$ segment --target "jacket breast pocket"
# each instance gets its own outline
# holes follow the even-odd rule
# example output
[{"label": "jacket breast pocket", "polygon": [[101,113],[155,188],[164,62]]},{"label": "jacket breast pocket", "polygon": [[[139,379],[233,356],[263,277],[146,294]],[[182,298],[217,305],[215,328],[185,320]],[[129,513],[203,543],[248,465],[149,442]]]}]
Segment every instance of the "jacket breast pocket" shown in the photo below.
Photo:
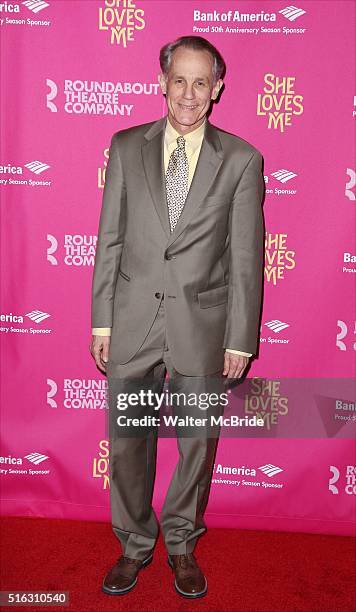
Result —
[{"label": "jacket breast pocket", "polygon": [[215,195],[207,196],[203,202],[203,206],[209,207],[212,206],[216,206],[216,207],[225,205],[229,205],[231,198],[228,194],[219,194]]},{"label": "jacket breast pocket", "polygon": [[121,270],[121,267],[119,270],[119,275],[127,281],[130,281],[131,280],[130,276],[126,274],[126,273]]},{"label": "jacket breast pocket", "polygon": [[224,285],[219,287],[218,287],[201,292],[200,291],[197,295],[200,308],[207,308],[215,306],[226,303],[228,299],[228,285]]}]

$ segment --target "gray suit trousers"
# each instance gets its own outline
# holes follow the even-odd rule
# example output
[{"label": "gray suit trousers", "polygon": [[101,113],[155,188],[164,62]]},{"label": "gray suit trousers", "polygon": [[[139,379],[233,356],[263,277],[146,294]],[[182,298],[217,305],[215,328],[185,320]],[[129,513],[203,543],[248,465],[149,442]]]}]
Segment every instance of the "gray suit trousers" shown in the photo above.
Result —
[{"label": "gray suit trousers", "polygon": [[[143,435],[126,435],[116,423],[118,412],[115,400],[118,392],[134,392],[143,387],[158,393],[162,393],[167,370],[169,374],[169,393],[220,393],[224,392],[223,363],[217,374],[197,377],[186,376],[177,372],[172,362],[166,332],[164,298],[162,299],[157,315],[141,347],[129,362],[123,365],[111,362],[110,355],[107,369],[109,392],[109,428],[110,448],[109,463],[112,527],[121,544],[123,554],[132,558],[145,559],[156,544],[161,526],[168,554],[186,554],[194,550],[198,537],[208,530],[203,518],[207,504],[220,430],[220,426],[214,426],[214,434],[209,426],[176,431],[179,459],[169,485],[159,522],[152,505],[152,499],[155,476],[158,428],[153,426]],[[183,416],[187,414],[198,418],[223,414],[223,408],[219,406],[202,411],[199,406],[188,406],[172,405],[172,415]],[[148,407],[134,409],[134,416],[148,415]],[[151,415],[159,416],[159,411],[152,409]],[[130,408],[124,413],[129,416]]]}]

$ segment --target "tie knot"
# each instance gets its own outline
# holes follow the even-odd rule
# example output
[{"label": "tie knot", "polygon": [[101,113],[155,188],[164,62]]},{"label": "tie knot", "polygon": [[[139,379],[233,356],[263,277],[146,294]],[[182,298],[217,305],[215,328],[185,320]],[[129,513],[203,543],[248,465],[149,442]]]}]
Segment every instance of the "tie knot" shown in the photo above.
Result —
[{"label": "tie knot", "polygon": [[185,140],[183,136],[179,136],[177,139],[177,142],[178,148],[184,149],[185,147]]}]

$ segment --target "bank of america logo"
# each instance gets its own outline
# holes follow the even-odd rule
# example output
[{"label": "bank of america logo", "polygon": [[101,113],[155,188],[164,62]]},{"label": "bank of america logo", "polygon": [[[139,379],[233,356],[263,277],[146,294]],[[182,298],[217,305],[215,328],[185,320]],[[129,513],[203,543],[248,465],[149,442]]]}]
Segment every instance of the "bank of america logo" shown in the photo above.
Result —
[{"label": "bank of america logo", "polygon": [[306,13],[306,11],[291,5],[279,11],[279,13],[283,14],[287,19],[291,21],[295,21],[297,18]]},{"label": "bank of america logo", "polygon": [[272,464],[265,464],[267,465],[260,466],[258,469],[262,471],[266,476],[271,477],[272,477],[279,473],[283,471],[282,469]]},{"label": "bank of america logo", "polygon": [[36,174],[40,174],[44,171],[50,168],[50,166],[44,163],[37,160],[25,164],[26,169],[27,168],[32,172]]},{"label": "bank of america logo", "polygon": [[266,326],[274,332],[277,333],[290,326],[286,323],[279,320],[272,320],[264,324],[266,325]]},{"label": "bank of america logo", "polygon": [[21,4],[25,5],[30,10],[34,13],[37,13],[50,5],[42,0],[27,0]]},{"label": "bank of america logo", "polygon": [[29,317],[31,320],[37,323],[41,323],[45,319],[50,317],[50,314],[43,312],[39,310],[35,310],[25,314],[25,316]]},{"label": "bank of america logo", "polygon": [[36,465],[37,465],[48,459],[49,457],[43,454],[38,453],[34,452],[24,457],[27,459],[32,463]]},{"label": "bank of america logo", "polygon": [[284,169],[279,169],[271,174],[275,179],[282,183],[285,183],[294,178],[298,175],[297,174],[291,171]]}]

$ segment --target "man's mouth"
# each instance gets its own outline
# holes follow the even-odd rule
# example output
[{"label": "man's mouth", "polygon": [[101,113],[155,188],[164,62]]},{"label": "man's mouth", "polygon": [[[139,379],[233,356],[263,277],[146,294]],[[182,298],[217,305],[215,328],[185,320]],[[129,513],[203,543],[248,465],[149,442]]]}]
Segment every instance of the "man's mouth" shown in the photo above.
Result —
[{"label": "man's mouth", "polygon": [[198,105],[187,105],[179,104],[180,107],[184,110],[194,110],[198,108]]}]

